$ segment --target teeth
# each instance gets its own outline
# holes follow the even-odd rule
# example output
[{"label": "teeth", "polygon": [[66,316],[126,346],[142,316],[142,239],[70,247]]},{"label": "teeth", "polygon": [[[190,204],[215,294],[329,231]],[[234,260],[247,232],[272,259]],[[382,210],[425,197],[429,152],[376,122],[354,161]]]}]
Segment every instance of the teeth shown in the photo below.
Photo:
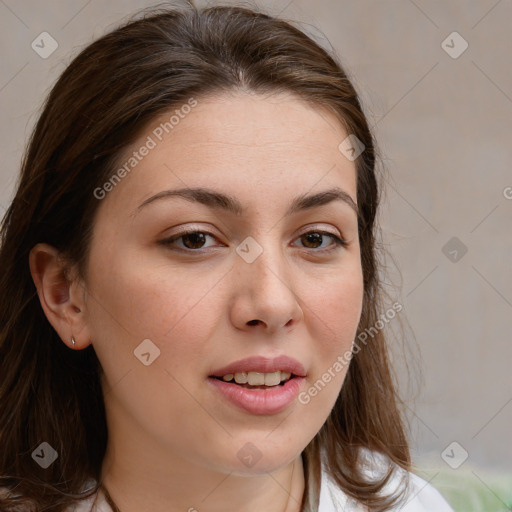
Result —
[{"label": "teeth", "polygon": [[291,372],[278,371],[269,373],[253,372],[241,372],[233,374],[228,374],[222,377],[224,381],[228,382],[234,379],[237,384],[248,384],[254,386],[259,386],[263,385],[270,386],[276,386],[281,382],[289,379],[291,375]]},{"label": "teeth", "polygon": [[246,372],[243,372],[239,373],[235,373],[234,378],[236,383],[243,384],[248,383],[248,375]]},{"label": "teeth", "polygon": [[264,382],[266,386],[275,386],[279,384],[281,380],[281,374],[280,370],[275,372],[263,374],[264,376]]},{"label": "teeth", "polygon": [[[254,372],[248,372],[247,377],[247,383],[252,386],[257,386],[266,384],[265,383],[265,375],[264,373]],[[236,378],[236,373],[235,375],[235,380]]]}]

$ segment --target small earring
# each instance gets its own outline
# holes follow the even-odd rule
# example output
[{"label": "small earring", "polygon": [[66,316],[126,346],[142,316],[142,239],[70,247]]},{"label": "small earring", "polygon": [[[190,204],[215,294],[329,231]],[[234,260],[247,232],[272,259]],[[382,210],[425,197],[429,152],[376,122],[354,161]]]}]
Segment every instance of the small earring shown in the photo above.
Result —
[{"label": "small earring", "polygon": [[73,347],[75,346],[76,342],[73,336],[72,336],[71,340]]}]

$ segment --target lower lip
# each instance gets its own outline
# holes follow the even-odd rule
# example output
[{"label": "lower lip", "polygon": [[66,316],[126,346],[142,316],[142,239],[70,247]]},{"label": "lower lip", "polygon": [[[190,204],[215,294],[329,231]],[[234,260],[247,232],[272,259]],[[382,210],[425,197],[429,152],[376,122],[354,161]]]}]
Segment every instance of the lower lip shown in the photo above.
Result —
[{"label": "lower lip", "polygon": [[236,384],[230,383],[211,377],[207,378],[217,391],[218,391],[233,404],[247,412],[257,415],[265,415],[276,414],[286,409],[296,398],[304,381],[304,377],[294,377],[289,380],[283,385],[278,386],[267,389],[258,389],[252,390]]}]

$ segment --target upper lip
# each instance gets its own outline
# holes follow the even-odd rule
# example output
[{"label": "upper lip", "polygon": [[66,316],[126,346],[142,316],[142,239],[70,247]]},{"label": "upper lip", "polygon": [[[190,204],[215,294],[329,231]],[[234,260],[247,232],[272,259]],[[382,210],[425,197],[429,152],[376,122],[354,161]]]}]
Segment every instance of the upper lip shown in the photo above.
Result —
[{"label": "upper lip", "polygon": [[254,356],[233,362],[228,365],[214,371],[211,375],[213,377],[222,377],[226,375],[244,372],[251,372],[270,373],[278,371],[288,372],[297,376],[304,377],[306,374],[304,367],[301,363],[294,359],[285,355],[282,355],[274,358],[270,358],[262,356]]}]

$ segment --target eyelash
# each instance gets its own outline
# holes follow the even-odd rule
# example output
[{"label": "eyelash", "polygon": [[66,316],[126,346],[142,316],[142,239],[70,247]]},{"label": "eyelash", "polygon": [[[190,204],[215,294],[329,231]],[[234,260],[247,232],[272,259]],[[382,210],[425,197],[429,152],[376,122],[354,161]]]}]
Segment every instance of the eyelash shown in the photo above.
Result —
[{"label": "eyelash", "polygon": [[[311,230],[301,234],[298,238],[313,233],[329,237],[334,241],[334,246],[329,249],[310,249],[316,253],[328,253],[349,246],[345,239],[339,237],[328,231],[316,230]],[[188,235],[201,233],[202,234],[216,238],[215,235],[207,231],[192,229],[177,234],[167,239],[162,240],[160,243],[166,246],[171,246],[176,241]],[[182,252],[195,253],[204,253],[205,251],[200,249],[176,248],[172,248],[170,249]]]}]

